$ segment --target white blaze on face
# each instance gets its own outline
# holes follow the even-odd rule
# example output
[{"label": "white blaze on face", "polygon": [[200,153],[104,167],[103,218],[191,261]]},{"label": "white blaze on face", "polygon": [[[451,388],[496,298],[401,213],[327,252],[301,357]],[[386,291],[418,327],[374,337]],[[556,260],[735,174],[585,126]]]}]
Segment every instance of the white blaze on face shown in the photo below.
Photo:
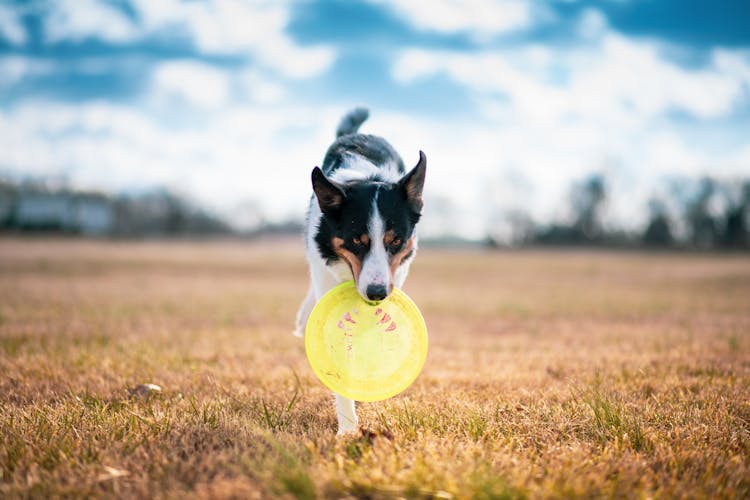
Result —
[{"label": "white blaze on face", "polygon": [[364,259],[357,286],[359,292],[362,297],[367,299],[367,288],[371,285],[383,285],[389,294],[391,290],[390,275],[388,254],[384,242],[385,224],[377,206],[378,193],[376,192],[374,199],[368,227],[370,242],[369,250]]}]

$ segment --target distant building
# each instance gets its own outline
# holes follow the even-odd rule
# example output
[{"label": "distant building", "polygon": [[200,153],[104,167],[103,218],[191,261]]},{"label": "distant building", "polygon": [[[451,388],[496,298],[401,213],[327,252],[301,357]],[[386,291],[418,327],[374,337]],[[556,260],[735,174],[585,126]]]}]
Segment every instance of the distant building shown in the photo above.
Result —
[{"label": "distant building", "polygon": [[207,236],[232,234],[232,228],[221,219],[193,206],[184,199],[165,189],[158,189],[133,196],[112,197],[102,193],[71,189],[58,180],[25,181],[17,184],[0,179],[0,231],[61,233],[91,236],[163,236],[196,235]]},{"label": "distant building", "polygon": [[20,193],[17,202],[14,215],[14,225],[22,229],[55,230],[64,230],[71,225],[72,216],[71,211],[70,194],[62,192],[25,191]]},{"label": "distant building", "polygon": [[22,188],[18,193],[12,217],[11,225],[23,230],[38,230],[59,231],[91,235],[105,235],[111,233],[114,227],[115,217],[113,206],[109,198],[103,194],[90,192],[74,192],[66,189],[52,190],[36,187]]},{"label": "distant building", "polygon": [[111,233],[115,224],[115,215],[112,203],[109,198],[102,194],[98,193],[80,193],[74,196],[74,225],[77,232],[88,235],[103,235]]},{"label": "distant building", "polygon": [[13,213],[16,204],[17,192],[16,186],[8,182],[0,181],[0,228],[8,227],[12,222]]}]

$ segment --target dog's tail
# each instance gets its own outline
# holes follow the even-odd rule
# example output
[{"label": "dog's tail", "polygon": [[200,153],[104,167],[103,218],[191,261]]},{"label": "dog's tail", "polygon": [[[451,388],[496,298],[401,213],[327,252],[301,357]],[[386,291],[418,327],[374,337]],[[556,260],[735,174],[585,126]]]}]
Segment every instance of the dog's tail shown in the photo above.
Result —
[{"label": "dog's tail", "polygon": [[365,122],[369,116],[369,110],[364,107],[357,107],[347,113],[341,120],[336,131],[336,137],[340,137],[346,135],[356,133],[361,125],[361,124]]}]

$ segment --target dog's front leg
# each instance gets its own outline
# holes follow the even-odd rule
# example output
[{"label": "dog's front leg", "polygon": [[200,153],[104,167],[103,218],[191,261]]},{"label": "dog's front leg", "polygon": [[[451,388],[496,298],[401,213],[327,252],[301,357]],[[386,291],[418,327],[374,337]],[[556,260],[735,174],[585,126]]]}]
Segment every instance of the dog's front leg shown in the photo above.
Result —
[{"label": "dog's front leg", "polygon": [[305,332],[306,325],[311,312],[316,303],[315,292],[312,282],[304,300],[303,301],[297,314],[295,325],[294,335],[298,337],[303,337]]},{"label": "dog's front leg", "polygon": [[338,429],[337,434],[339,436],[358,431],[358,418],[356,414],[354,401],[338,394],[334,394],[337,418],[338,422]]},{"label": "dog's front leg", "polygon": [[[352,278],[350,270],[346,264],[340,263],[334,266],[326,266],[321,259],[312,260],[311,271],[311,279],[313,298],[312,304],[314,307],[315,302],[320,300],[328,291],[342,282]],[[337,435],[344,435],[358,430],[358,418],[356,412],[354,401],[338,394],[334,394],[336,414],[337,415],[338,427]]]}]

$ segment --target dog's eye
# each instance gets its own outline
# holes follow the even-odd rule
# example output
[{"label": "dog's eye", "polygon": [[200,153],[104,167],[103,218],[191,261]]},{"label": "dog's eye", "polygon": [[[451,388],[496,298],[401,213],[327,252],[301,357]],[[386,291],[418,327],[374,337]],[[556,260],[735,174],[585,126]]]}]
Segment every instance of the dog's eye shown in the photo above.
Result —
[{"label": "dog's eye", "polygon": [[400,238],[395,238],[388,244],[387,245],[388,251],[394,254],[400,250],[402,242]]},{"label": "dog's eye", "polygon": [[354,238],[352,241],[354,245],[361,245],[361,240],[358,238]]}]

